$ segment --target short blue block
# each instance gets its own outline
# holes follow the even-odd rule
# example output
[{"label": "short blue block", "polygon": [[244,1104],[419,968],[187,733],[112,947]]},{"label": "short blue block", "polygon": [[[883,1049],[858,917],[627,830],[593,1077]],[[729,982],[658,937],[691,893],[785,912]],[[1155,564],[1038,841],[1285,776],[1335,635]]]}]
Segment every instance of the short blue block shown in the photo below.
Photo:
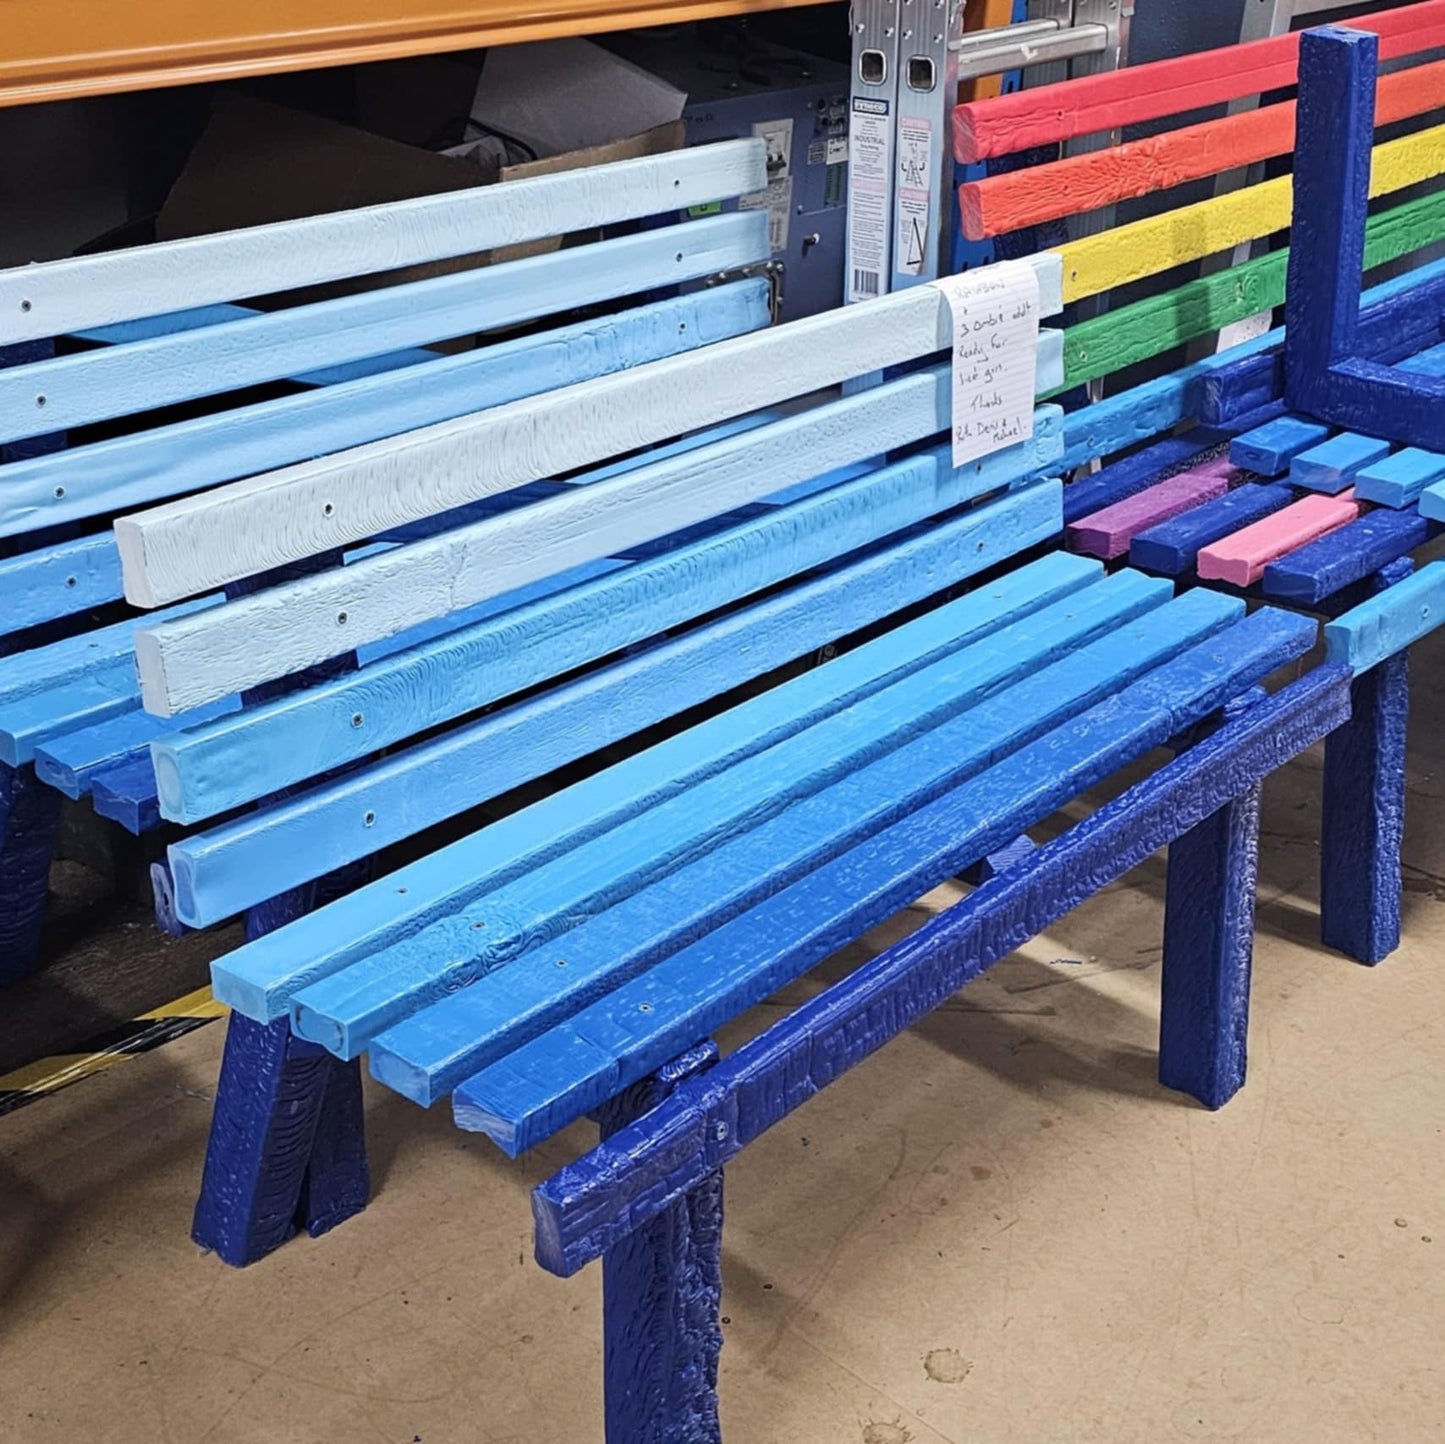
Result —
[{"label": "short blue block", "polygon": [[1350,432],[1342,432],[1323,443],[1297,455],[1290,464],[1289,480],[1296,485],[1327,494],[1335,494],[1345,489],[1356,472],[1365,467],[1381,461],[1390,454],[1390,446],[1388,442]]},{"label": "short blue block", "polygon": [[1358,675],[1436,629],[1445,618],[1445,562],[1435,561],[1332,622],[1325,624],[1326,661],[1343,663]]},{"label": "short blue block", "polygon": [[1415,503],[1428,485],[1445,477],[1445,455],[1413,447],[1406,447],[1381,460],[1361,469],[1355,477],[1356,496],[1361,500],[1397,509],[1403,508]]},{"label": "short blue block", "polygon": [[1232,442],[1229,454],[1232,465],[1272,478],[1285,473],[1296,456],[1322,443],[1329,437],[1330,427],[1293,415],[1285,415],[1239,437]]}]

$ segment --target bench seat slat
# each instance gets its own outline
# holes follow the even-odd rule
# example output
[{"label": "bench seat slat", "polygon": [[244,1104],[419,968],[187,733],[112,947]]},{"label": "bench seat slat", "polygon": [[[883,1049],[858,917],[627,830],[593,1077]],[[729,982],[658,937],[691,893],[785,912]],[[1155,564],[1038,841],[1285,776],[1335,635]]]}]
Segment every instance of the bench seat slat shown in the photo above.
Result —
[{"label": "bench seat slat", "polygon": [[1290,464],[1289,479],[1292,484],[1317,492],[1334,495],[1344,490],[1360,468],[1383,460],[1389,453],[1391,445],[1386,441],[1341,431],[1326,441],[1295,456]]},{"label": "bench seat slat", "polygon": [[460,1127],[486,1132],[514,1157],[657,1067],[656,1055],[688,1028],[703,1037],[973,861],[1005,843],[1111,773],[1172,737],[1313,644],[1315,626],[1306,618],[1262,610],[1190,650],[860,845],[640,976],[456,1088],[453,1107]]},{"label": "bench seat slat", "polygon": [[1263,595],[1303,606],[1315,606],[1351,585],[1374,574],[1389,563],[1423,545],[1437,530],[1417,513],[1378,511],[1363,516],[1267,565],[1262,578]]},{"label": "bench seat slat", "polygon": [[565,250],[341,297],[0,371],[0,442],[135,414],[433,342],[509,326],[666,285],[693,281],[767,258],[767,219],[763,213],[749,211],[711,217]]},{"label": "bench seat slat", "polygon": [[1393,585],[1325,626],[1326,661],[1345,664],[1356,674],[1363,673],[1437,628],[1445,614],[1445,562],[1432,561],[1409,577]]},{"label": "bench seat slat", "polygon": [[1244,587],[1258,582],[1268,563],[1350,522],[1359,515],[1359,507],[1348,490],[1337,496],[1312,495],[1296,502],[1235,533],[1202,548],[1197,555],[1197,568],[1201,580],[1220,580]]},{"label": "bench seat slat", "polygon": [[393,436],[757,330],[768,325],[767,283],[748,279],[697,294],[643,306],[430,362],[423,371],[412,368],[222,412],[7,465],[0,493],[0,537],[129,508]]},{"label": "bench seat slat", "polygon": [[[430,1105],[463,1079],[746,908],[817,861],[817,848],[833,849],[833,827],[848,813],[836,789],[845,788],[860,821],[892,806],[880,775],[898,776],[905,759],[895,753],[869,773],[852,774],[788,812],[719,847],[655,885],[637,889],[549,945],[528,952],[400,1022],[371,1041],[371,1067],[378,1078],[415,1101]],[[1052,725],[1047,714],[1032,726],[1009,732],[1008,707],[1021,704],[1041,687],[1017,680],[1024,669],[1016,669],[1014,686],[979,703],[975,712],[946,724],[947,737],[959,752],[945,767],[973,772],[1022,745]],[[1046,651],[1029,664],[1035,668],[1082,645],[1114,684],[1126,684],[1136,672],[1115,657],[1108,668],[1100,659],[1113,650],[1098,637],[1109,629],[1106,582],[1080,598],[1073,620],[1059,616],[1068,603],[1034,619]],[[909,804],[918,806],[934,787],[945,739],[928,736],[904,744],[918,772]],[[1075,701],[1079,695],[1079,664],[1059,663],[1044,674]],[[1171,642],[1164,642],[1137,663],[1141,670],[1170,652]],[[1147,616],[1166,633],[1171,631],[1168,606]],[[325,984],[297,995],[297,1018]],[[1012,637],[1001,633],[989,650],[997,654],[1012,644]],[[1197,631],[1172,640],[1173,651],[1197,639]],[[1131,639],[1146,629],[1138,624],[1122,628]],[[1114,606],[1124,596],[1115,577]],[[1097,599],[1091,616],[1084,611],[1091,595]],[[1050,621],[1052,641],[1041,629]],[[343,987],[347,973],[331,981]]]},{"label": "bench seat slat", "polygon": [[[843,845],[839,836],[793,826],[823,792],[882,759],[908,752],[923,733],[947,726],[1080,641],[1117,627],[1136,640],[1143,629],[1124,625],[1167,602],[1171,589],[1133,574],[1099,586],[894,678],[865,695],[836,694],[806,718],[807,726],[767,747],[672,784],[679,790],[474,901],[432,928],[295,995],[292,1028],[344,1056],[355,1056],[377,1031],[461,984],[513,964],[518,958],[706,852],[742,836],[755,845],[770,821],[808,849]],[[800,687],[786,684],[769,699],[774,708],[787,708]],[[979,752],[963,747],[956,766],[978,765]],[[782,871],[761,873],[763,885],[781,885]],[[833,669],[826,667],[808,680],[819,690]],[[756,725],[746,713],[736,720],[748,738]],[[994,734],[994,745],[1006,745],[1007,731]],[[868,811],[860,806],[854,825],[862,825]],[[881,665],[888,666],[892,648],[882,649]],[[854,657],[879,653],[876,643]]]},{"label": "bench seat slat", "polygon": [[1234,469],[1226,456],[1178,473],[1124,500],[1074,521],[1067,529],[1068,543],[1075,550],[1107,561],[1125,554],[1137,533],[1225,494]]},{"label": "bench seat slat", "polygon": [[[633,806],[645,804],[660,768],[681,775],[709,764],[709,759],[763,746],[769,733],[739,738],[727,719],[703,723],[651,749],[642,761],[632,758],[568,789],[565,801],[527,808],[315,913],[291,924],[281,945],[274,935],[258,939],[217,963],[213,976],[218,997],[247,1015],[267,1023],[285,1014],[295,992],[459,910],[486,888],[504,882],[511,874],[496,871],[495,860],[501,854],[520,858],[524,867],[539,865],[555,854],[560,832],[596,832],[618,821],[619,797]],[[1101,571],[1097,563],[1053,553],[1006,575],[960,600],[973,623],[965,625],[956,611],[949,623],[955,633],[966,625],[985,628],[1024,616],[1095,581]],[[874,665],[863,647],[835,659],[833,675],[821,682],[800,679],[789,699],[810,696],[813,688],[837,689],[839,677]],[[908,634],[926,651],[944,645],[932,629],[941,625],[935,621]],[[745,706],[745,717],[759,717],[777,705],[768,693]],[[795,707],[773,720],[770,730],[790,731],[800,724]]]},{"label": "bench seat slat", "polygon": [[1287,484],[1244,484],[1212,501],[1134,536],[1130,546],[1130,564],[1157,574],[1178,576],[1194,569],[1201,548],[1239,531],[1290,504],[1297,494]]},{"label": "bench seat slat", "polygon": [[1362,500],[1396,509],[1404,508],[1416,503],[1427,486],[1445,477],[1445,455],[1407,446],[1359,471],[1355,478],[1356,495]]},{"label": "bench seat slat", "polygon": [[1281,475],[1288,471],[1295,457],[1325,441],[1330,436],[1330,428],[1324,424],[1293,414],[1287,414],[1234,439],[1230,447],[1230,458],[1236,466],[1269,478]]},{"label": "bench seat slat", "polygon": [[177,821],[197,821],[275,791],[571,670],[814,567],[898,529],[1039,471],[1058,450],[1061,416],[1045,407],[1034,439],[957,472],[935,454],[910,464],[932,469],[921,473],[885,470],[704,539],[691,547],[643,562],[529,608],[508,606],[494,622],[453,633],[440,642],[178,736],[155,748],[163,811]]},{"label": "bench seat slat", "polygon": [[99,664],[41,691],[36,691],[0,705],[0,762],[16,768],[33,760],[37,748],[51,738],[138,709],[133,670],[127,660],[122,660]]},{"label": "bench seat slat", "polygon": [[766,188],[765,148],[760,140],[746,139],[398,202],[0,272],[0,311],[7,341],[40,339],[177,310],[268,295],[680,210]]},{"label": "bench seat slat", "polygon": [[[267,571],[533,480],[560,474],[866,374],[930,355],[952,345],[951,315],[947,299],[936,287],[916,287],[879,300],[865,309],[841,308],[574,386],[227,486],[116,522],[129,599],[144,607]],[[1040,277],[1043,315],[1058,312],[1059,257],[1047,253],[1030,259]],[[1037,389],[1050,389],[1056,369]]]},{"label": "bench seat slat", "polygon": [[[0,561],[0,627],[8,633],[73,615],[118,599],[122,595],[120,558],[112,537],[107,533],[22,553]],[[4,488],[5,476],[0,471],[0,493]]]},{"label": "bench seat slat", "polygon": [[290,799],[172,844],[170,852],[178,916],[190,926],[206,926],[297,883],[303,873],[319,876],[697,704],[881,618],[1058,532],[1058,483],[1028,489],[934,526],[902,542],[571,682]]}]

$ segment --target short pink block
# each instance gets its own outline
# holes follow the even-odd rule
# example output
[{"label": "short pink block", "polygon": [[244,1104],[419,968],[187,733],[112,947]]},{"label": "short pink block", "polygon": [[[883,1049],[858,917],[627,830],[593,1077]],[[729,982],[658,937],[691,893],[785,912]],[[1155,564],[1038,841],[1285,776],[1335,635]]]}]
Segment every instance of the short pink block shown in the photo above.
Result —
[{"label": "short pink block", "polygon": [[1200,580],[1220,580],[1246,587],[1259,580],[1269,563],[1349,523],[1360,515],[1360,507],[1354,500],[1353,487],[1335,496],[1311,495],[1206,547],[1198,552],[1197,567]]},{"label": "short pink block", "polygon": [[1179,474],[1076,521],[1067,528],[1068,543],[1072,550],[1104,560],[1110,560],[1126,553],[1135,534],[1217,497],[1228,489],[1229,479],[1236,470],[1225,456]]}]

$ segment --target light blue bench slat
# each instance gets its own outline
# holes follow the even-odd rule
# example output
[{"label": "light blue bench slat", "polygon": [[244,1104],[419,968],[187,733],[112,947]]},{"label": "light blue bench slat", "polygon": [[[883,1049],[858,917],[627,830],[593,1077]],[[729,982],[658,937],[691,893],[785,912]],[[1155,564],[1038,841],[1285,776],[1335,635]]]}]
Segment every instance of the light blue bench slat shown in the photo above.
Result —
[{"label": "light blue bench slat", "polygon": [[[301,947],[280,949],[262,937],[217,965],[214,982],[222,997],[247,1015],[266,1022],[286,1014],[291,996],[301,988],[407,936],[460,908],[492,882],[498,847],[527,855],[530,865],[550,858],[558,845],[559,823],[551,810],[530,809],[499,822],[488,834],[467,837],[404,869],[385,882],[363,888],[319,914],[293,923]],[[1098,565],[1057,554],[1007,574],[970,599],[980,626],[1020,617],[1084,586],[1098,576]],[[584,824],[598,830],[615,820],[616,796],[631,798],[655,775],[657,749],[651,749],[648,762],[627,761],[609,769],[603,781],[572,789],[570,797],[588,799],[585,817],[575,806],[566,816],[567,827],[574,832]],[[676,772],[706,764],[717,728],[704,724],[661,746],[662,761]],[[855,666],[849,653],[829,664],[839,669],[825,683],[830,690]],[[800,724],[794,715],[779,723],[785,735]],[[723,738],[724,757],[737,749],[736,738]],[[744,743],[745,748],[765,745],[766,736]]]},{"label": "light blue bench slat", "polygon": [[[107,533],[42,548],[0,561],[0,628],[9,633],[82,612],[118,599],[122,593],[120,560],[112,537]],[[4,486],[4,471],[0,471],[0,492]]]},{"label": "light blue bench slat", "polygon": [[1435,531],[1428,521],[1414,513],[1379,511],[1367,514],[1266,566],[1260,585],[1264,596],[1303,606],[1315,606],[1353,584],[1371,576],[1424,543]]},{"label": "light blue bench slat", "polygon": [[0,762],[14,768],[32,762],[37,748],[54,737],[136,710],[138,706],[133,669],[125,658],[95,667],[41,690],[0,703]]},{"label": "light blue bench slat", "polygon": [[1414,504],[1428,485],[1445,477],[1445,456],[1409,446],[1360,470],[1354,480],[1357,497],[1362,500],[1398,509]]},{"label": "light blue bench slat", "polygon": [[1266,477],[1276,477],[1288,471],[1295,457],[1325,441],[1330,436],[1330,428],[1309,419],[1288,413],[1235,439],[1230,446],[1230,460],[1234,465]]},{"label": "light blue bench slat", "polygon": [[[1315,629],[1306,619],[1265,611],[1239,622],[932,802],[635,979],[456,1088],[453,1104],[459,1126],[486,1132],[514,1157],[677,1054],[677,1035],[705,1036],[981,855],[985,855],[1150,748],[1162,744],[1313,644]],[[1070,888],[1059,911],[1078,899]]]},{"label": "light blue bench slat", "polygon": [[[1170,604],[1168,583],[1134,590],[1136,597],[1166,604],[1020,681],[1028,667],[1048,660],[994,637],[921,670],[776,745],[697,782],[477,899],[423,933],[294,995],[292,1029],[341,1055],[359,1053],[378,1029],[537,948],[565,955],[573,928],[704,856],[740,858],[725,887],[683,894],[682,913],[740,910],[858,842],[1143,672],[1228,623],[1243,609],[1235,600],[1201,590]],[[975,664],[998,690],[991,696],[960,683]],[[890,730],[861,739],[859,726],[874,715]],[[648,935],[630,932],[642,955],[627,968],[649,961]],[[685,933],[653,940],[659,948],[691,940]],[[841,751],[834,739],[852,734]]]},{"label": "light blue bench slat", "polygon": [[[229,720],[172,738],[154,751],[163,812],[176,821],[197,821],[275,791],[589,662],[817,565],[881,535],[1043,469],[1058,449],[1061,417],[1056,408],[1042,408],[1035,438],[955,473],[950,465],[935,484],[899,487],[895,476],[852,483],[855,492],[826,492],[797,505],[807,510],[781,511],[705,539],[684,551],[642,562],[547,605],[509,614],[493,626],[465,629],[421,651],[244,712]],[[884,404],[911,392],[931,407],[937,400],[934,382],[927,375],[880,388]]]},{"label": "light blue bench slat", "polygon": [[1244,483],[1222,496],[1140,533],[1132,539],[1129,556],[1131,565],[1162,575],[1179,576],[1194,569],[1199,549],[1282,508],[1296,499],[1296,493],[1288,485]]},{"label": "light blue bench slat", "polygon": [[151,315],[282,292],[324,283],[675,211],[766,188],[765,148],[760,140],[748,139],[344,212],[0,272],[0,313],[12,341],[42,339]]},{"label": "light blue bench slat", "polygon": [[651,304],[431,362],[423,371],[413,368],[232,410],[9,465],[0,492],[0,537],[125,509],[373,441],[572,384],[766,326],[769,319],[766,282],[739,281],[695,295]]},{"label": "light blue bench slat", "polygon": [[[744,907],[751,890],[782,879],[778,859],[763,855],[763,830],[730,840],[710,855],[704,879],[679,875],[680,887],[641,888],[548,946],[533,949],[480,977],[474,984],[414,1012],[370,1041],[372,1070],[378,1078],[417,1102],[429,1105],[471,1074],[617,986],[686,941],[706,918],[711,926]],[[1168,585],[1150,586],[1139,574],[1122,573],[1010,626],[955,655],[958,664],[974,667],[961,706],[980,705],[991,695],[1064,654],[1148,613],[1152,622],[1171,594]],[[303,1034],[321,1040],[327,1023],[342,1029],[343,1047],[357,1048],[367,1035],[361,1024],[368,992],[353,980],[369,963],[336,975],[297,994],[292,1018]],[[793,824],[778,818],[775,831],[797,838]],[[1004,691],[990,709],[996,715],[1015,691]],[[378,968],[376,993],[385,993],[386,975]],[[975,765],[983,754],[975,736],[972,755]],[[489,898],[482,897],[473,907],[485,911]],[[317,1014],[314,1032],[308,1025],[310,1013]],[[412,942],[425,947],[425,933]],[[555,960],[565,953],[565,968]]]},{"label": "light blue bench slat", "polygon": [[759,211],[740,211],[500,264],[463,271],[55,359],[0,372],[0,442],[147,411],[427,343],[490,330],[661,286],[696,280],[767,258],[767,217]]},{"label": "light blue bench slat", "polygon": [[1295,456],[1290,464],[1289,479],[1292,484],[1317,492],[1335,494],[1345,489],[1356,471],[1363,467],[1382,461],[1390,452],[1389,442],[1348,432],[1340,432],[1319,445],[1308,449]]},{"label": "light blue bench slat", "polygon": [[1445,344],[1440,344],[1403,359],[1396,363],[1397,369],[1427,376],[1445,376]]},{"label": "light blue bench slat", "polygon": [[1445,617],[1445,562],[1435,561],[1326,625],[1324,632],[1327,661],[1345,664],[1356,674],[1365,672],[1435,629]]},{"label": "light blue bench slat", "polygon": [[[1048,482],[930,528],[916,536],[525,702],[287,800],[171,845],[177,915],[191,927],[216,922],[295,884],[301,872],[319,876],[699,703],[893,612],[1058,532],[1058,484]],[[928,466],[906,462],[897,473],[921,482],[931,474]]]}]

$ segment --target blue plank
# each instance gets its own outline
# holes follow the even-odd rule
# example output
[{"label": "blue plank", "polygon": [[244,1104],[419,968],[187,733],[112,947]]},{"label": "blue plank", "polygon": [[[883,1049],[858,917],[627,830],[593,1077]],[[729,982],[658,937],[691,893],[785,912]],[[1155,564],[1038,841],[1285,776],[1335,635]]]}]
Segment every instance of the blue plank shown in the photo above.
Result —
[{"label": "blue plank", "polygon": [[582,678],[276,804],[178,842],[170,850],[180,916],[194,927],[229,916],[281,887],[368,854],[701,702],[880,619],[1019,550],[1058,535],[1058,483],[1047,483],[956,518],[793,589],[646,649]]},{"label": "blue plank", "polygon": [[1177,576],[1193,570],[1200,549],[1280,509],[1295,500],[1295,492],[1287,485],[1246,483],[1209,502],[1139,533],[1131,542],[1129,557],[1131,565],[1162,575]]},{"label": "blue plank", "polygon": [[[752,906],[760,888],[773,891],[796,873],[798,851],[816,845],[803,820],[809,814],[836,820],[840,807],[820,796],[732,841],[649,897],[630,896],[547,947],[530,951],[384,1031],[371,1042],[371,1067],[377,1078],[416,1101],[429,1105],[467,1077],[635,976],[706,929]],[[1125,684],[1136,673],[1118,663],[1098,637],[1117,626],[1131,639],[1155,627],[1168,634],[1170,610],[1149,613],[1147,626],[1118,620],[1138,610],[1119,603],[1146,596],[1137,586],[1111,594],[1107,584],[1015,626],[957,659],[979,668],[978,693],[993,693],[1010,674],[1003,659],[1012,654],[1014,680],[1074,648],[1087,647],[1090,663],[1114,684]],[[979,717],[944,729],[960,750],[950,764],[964,776],[1047,730],[1058,710],[1036,717],[1022,708],[1046,687],[1043,679],[1037,684],[1017,683],[984,704]],[[379,957],[297,995],[293,1018],[305,1036],[315,1036],[301,1017],[313,998],[345,994],[350,980],[382,962]],[[1081,695],[1076,666],[1050,666],[1045,675],[1064,709]],[[923,778],[937,769],[942,739],[908,745]],[[858,818],[881,806],[877,775],[856,785]],[[1171,647],[1167,640],[1139,661],[1145,666]],[[1008,711],[1032,720],[1010,732]],[[874,774],[900,772],[901,758]],[[343,1024],[333,1003],[325,1015],[334,1023]],[[566,968],[556,967],[556,953],[565,955]],[[846,835],[826,839],[829,851]],[[486,910],[491,899],[484,896],[475,906]]]},{"label": "blue plank", "polygon": [[1179,436],[1164,439],[1069,483],[1064,492],[1064,520],[1070,523],[1138,493],[1176,473],[1208,459],[1217,453],[1224,440],[1218,433],[1206,431],[1198,434],[1196,429]]},{"label": "blue plank", "polygon": [[691,281],[757,261],[766,254],[766,217],[756,211],[738,211],[485,267],[473,268],[65,357],[0,373],[0,441],[130,415],[458,336],[490,331],[665,285]]},{"label": "blue plank", "polygon": [[153,767],[147,754],[131,755],[96,771],[91,778],[91,795],[96,815],[118,822],[134,835],[141,835],[160,826],[162,820],[156,800]]},{"label": "blue plank", "polygon": [[48,890],[48,878],[61,812],[61,795],[39,782],[31,767],[13,767],[0,762],[0,988],[30,975],[41,962],[40,941]]},{"label": "blue plank", "polygon": [[1445,522],[1445,479],[1440,482],[1427,485],[1420,494],[1418,508],[1421,515],[1433,520]]},{"label": "blue plank", "polygon": [[1330,429],[1323,424],[1289,413],[1237,437],[1230,445],[1230,460],[1234,465],[1266,477],[1276,477],[1287,471],[1296,456],[1324,441],[1330,435]]},{"label": "blue plank", "polygon": [[1445,477],[1445,454],[1430,452],[1414,447],[1405,447],[1382,460],[1360,470],[1354,480],[1357,497],[1362,500],[1397,509],[1408,507],[1417,501],[1427,486]]},{"label": "blue plank", "polygon": [[[1332,670],[1315,673],[1103,807],[1019,865],[810,1001],[593,1153],[564,1169],[533,1195],[539,1261],[554,1272],[570,1273],[727,1160],[795,1107],[1088,896],[1229,800],[1334,725],[1347,709],[1344,680]],[[1158,701],[1131,709],[1118,697],[1096,709],[1092,721],[1111,733],[1084,741],[1070,728],[1056,766],[1028,771],[1023,754],[985,779],[991,785],[960,789],[795,888],[789,915],[775,902],[764,909],[790,921],[764,951],[771,969],[753,953],[746,963],[782,982],[857,933],[880,899],[918,895],[917,878],[936,875],[984,838],[1043,806],[1071,780],[1110,766],[1171,725],[1174,710]],[[482,1122],[481,1088],[471,1083],[456,1101],[464,1123]],[[708,942],[736,968],[735,946],[750,931],[739,923],[724,948],[721,930]],[[668,983],[656,978],[651,995],[671,1011],[681,1011]],[[630,1054],[614,1067],[614,1078],[634,1070]],[[694,1001],[697,1013],[717,1012],[718,1004]]]},{"label": "blue plank", "polygon": [[[954,472],[937,450],[916,463],[936,467],[933,481],[891,467],[705,538],[688,548],[631,566],[551,599],[504,611],[496,618],[347,677],[172,739],[155,749],[164,813],[177,821],[197,821],[313,776],[321,767],[339,765],[592,661],[845,554],[892,532],[1032,474],[1059,445],[1060,416],[1056,408],[1041,408],[1035,439]],[[934,386],[930,374],[889,383],[899,390]]]},{"label": "blue plank", "polygon": [[1410,577],[1325,625],[1326,660],[1345,665],[1356,674],[1364,672],[1433,631],[1445,618],[1445,562],[1431,562]]},{"label": "blue plank", "polygon": [[[660,889],[647,890],[648,876],[612,908],[540,952],[530,967],[516,960],[474,986],[493,993],[493,1036],[443,1028],[431,1036],[423,1018],[406,1038],[434,1050],[436,1083],[391,1047],[402,1027],[377,1040],[372,1056],[373,1072],[394,1087],[425,1089],[434,1097],[466,1076],[467,1066],[482,1067],[617,985],[600,969],[564,1004],[551,1003],[547,993],[566,991],[554,962],[558,953],[580,971],[612,960],[618,983],[627,981],[895,822],[1034,743],[1074,716],[1227,625],[1243,610],[1215,594],[1196,591],[1046,665],[1032,663],[1034,674],[879,758],[698,859],[687,873],[674,872]],[[470,998],[455,1011],[469,1012]]]},{"label": "blue plank", "polygon": [[122,596],[120,557],[109,532],[0,559],[0,630],[12,632],[78,613],[117,600]]},{"label": "blue plank", "polygon": [[1266,566],[1261,585],[1264,596],[1304,606],[1316,605],[1422,545],[1437,530],[1425,519],[1413,513],[1378,511],[1369,513]]},{"label": "blue plank", "polygon": [[1289,479],[1292,484],[1314,491],[1333,495],[1345,489],[1359,468],[1382,461],[1390,452],[1389,442],[1348,432],[1340,432],[1329,439],[1296,455],[1290,465]]},{"label": "blue plank", "polygon": [[400,371],[169,425],[8,466],[0,496],[0,536],[124,509],[365,443],[578,382],[767,326],[767,283],[745,281],[579,323]]}]

